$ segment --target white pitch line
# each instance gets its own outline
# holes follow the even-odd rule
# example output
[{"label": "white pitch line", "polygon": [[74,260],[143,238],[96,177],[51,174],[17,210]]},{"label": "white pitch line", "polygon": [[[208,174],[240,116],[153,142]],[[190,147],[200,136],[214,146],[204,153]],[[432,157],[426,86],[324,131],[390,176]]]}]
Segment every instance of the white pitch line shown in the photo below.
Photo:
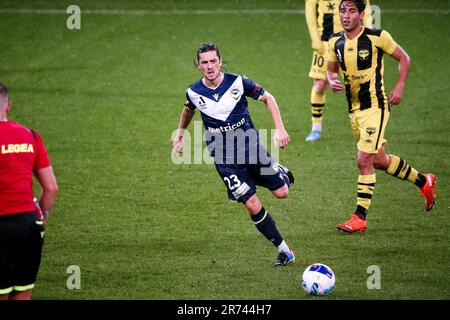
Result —
[{"label": "white pitch line", "polygon": [[[304,14],[306,10],[300,9],[189,9],[155,10],[137,10],[93,9],[83,9],[81,6],[81,14],[115,15],[130,15],[134,16],[153,15],[214,15],[237,14],[292,14],[297,15]],[[69,14],[63,9],[20,9],[4,8],[0,10],[0,14],[53,14],[57,15],[62,14]],[[446,15],[450,13],[450,8],[448,9],[381,9],[381,13],[394,14],[442,14]]]}]

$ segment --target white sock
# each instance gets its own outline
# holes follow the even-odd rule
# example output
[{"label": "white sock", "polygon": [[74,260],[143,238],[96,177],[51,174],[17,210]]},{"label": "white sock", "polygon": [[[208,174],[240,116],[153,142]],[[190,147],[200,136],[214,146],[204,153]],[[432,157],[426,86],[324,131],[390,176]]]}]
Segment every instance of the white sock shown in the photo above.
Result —
[{"label": "white sock", "polygon": [[312,131],[317,131],[321,132],[322,130],[322,123],[318,122],[313,122],[312,125]]},{"label": "white sock", "polygon": [[290,249],[284,240],[282,242],[277,248],[279,252],[290,253]]}]

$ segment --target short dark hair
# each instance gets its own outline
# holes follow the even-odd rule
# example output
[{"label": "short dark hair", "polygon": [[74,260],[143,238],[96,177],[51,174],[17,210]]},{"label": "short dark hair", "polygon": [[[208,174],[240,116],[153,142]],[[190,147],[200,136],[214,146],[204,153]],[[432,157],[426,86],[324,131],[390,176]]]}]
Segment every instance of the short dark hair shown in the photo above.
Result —
[{"label": "short dark hair", "polygon": [[203,53],[211,51],[215,51],[220,60],[221,57],[219,47],[215,43],[209,42],[205,42],[198,48],[197,53],[197,60],[198,62],[200,53]]},{"label": "short dark hair", "polygon": [[341,0],[339,5],[339,9],[340,8],[343,2],[346,1],[350,1],[354,3],[354,4],[357,8],[359,13],[361,13],[365,11],[366,5],[366,0]]}]

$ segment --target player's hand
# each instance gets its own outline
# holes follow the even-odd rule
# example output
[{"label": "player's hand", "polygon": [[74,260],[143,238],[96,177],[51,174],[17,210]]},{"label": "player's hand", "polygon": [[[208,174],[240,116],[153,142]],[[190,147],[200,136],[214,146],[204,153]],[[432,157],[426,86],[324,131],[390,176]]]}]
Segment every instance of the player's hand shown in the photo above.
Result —
[{"label": "player's hand", "polygon": [[401,101],[403,96],[403,89],[404,89],[402,85],[396,85],[392,92],[390,93],[389,98],[389,104],[392,105],[396,105],[400,104]]},{"label": "player's hand", "polygon": [[285,129],[277,129],[276,128],[274,137],[275,141],[275,144],[279,146],[282,149],[288,145],[290,141],[289,135],[288,134]]},{"label": "player's hand", "polygon": [[178,156],[182,155],[183,151],[183,141],[181,135],[180,137],[176,137],[172,142],[172,152],[173,154]]},{"label": "player's hand", "polygon": [[340,93],[344,90],[345,86],[337,79],[333,79],[335,80],[330,80],[329,83],[330,86],[335,93]]}]

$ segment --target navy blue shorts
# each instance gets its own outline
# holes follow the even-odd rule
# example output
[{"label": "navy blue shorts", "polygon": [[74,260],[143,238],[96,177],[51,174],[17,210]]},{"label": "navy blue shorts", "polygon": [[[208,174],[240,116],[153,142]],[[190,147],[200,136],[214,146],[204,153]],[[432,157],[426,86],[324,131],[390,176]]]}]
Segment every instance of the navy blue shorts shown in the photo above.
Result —
[{"label": "navy blue shorts", "polygon": [[38,272],[40,264],[43,241],[44,226],[39,220],[36,212],[28,212],[23,213],[0,216],[0,295],[9,294],[12,291],[25,291],[33,288]]},{"label": "navy blue shorts", "polygon": [[217,170],[227,188],[229,199],[243,203],[256,193],[256,185],[264,187],[272,191],[279,189],[285,184],[285,181],[276,162],[268,155],[270,162],[266,161],[253,164],[215,164]]}]

